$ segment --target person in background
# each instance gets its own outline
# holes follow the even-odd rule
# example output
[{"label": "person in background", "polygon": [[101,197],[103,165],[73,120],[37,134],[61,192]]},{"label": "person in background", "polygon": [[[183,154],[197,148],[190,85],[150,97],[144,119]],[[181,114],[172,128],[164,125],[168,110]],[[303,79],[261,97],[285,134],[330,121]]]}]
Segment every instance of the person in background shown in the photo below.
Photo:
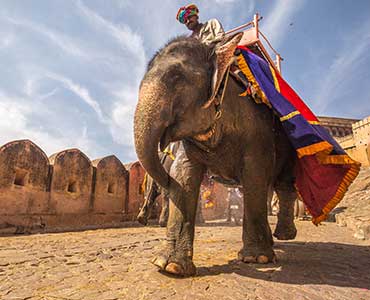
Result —
[{"label": "person in background", "polygon": [[227,212],[227,222],[232,222],[236,225],[238,226],[242,224],[243,220],[243,194],[240,188],[228,188],[227,203],[228,203]]},{"label": "person in background", "polygon": [[184,24],[192,32],[190,36],[191,37],[198,39],[203,43],[207,45],[221,41],[225,34],[224,30],[220,22],[216,19],[211,19],[204,23],[199,23],[199,11],[198,7],[194,4],[190,4],[179,8],[176,18],[180,23]]}]

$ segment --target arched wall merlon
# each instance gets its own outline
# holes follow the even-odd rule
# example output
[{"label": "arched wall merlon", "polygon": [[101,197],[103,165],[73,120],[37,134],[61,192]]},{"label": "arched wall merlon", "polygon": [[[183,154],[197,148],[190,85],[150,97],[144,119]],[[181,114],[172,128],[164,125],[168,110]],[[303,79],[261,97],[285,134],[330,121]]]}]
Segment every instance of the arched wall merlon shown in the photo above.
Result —
[{"label": "arched wall merlon", "polygon": [[92,161],[92,165],[96,168],[95,186],[94,205],[94,212],[103,213],[124,213],[125,211],[128,199],[128,182],[129,174],[128,172],[120,161],[116,156],[113,155]]},{"label": "arched wall merlon", "polygon": [[50,190],[50,203],[52,211],[58,214],[73,213],[73,214],[84,213],[88,213],[90,208],[92,207],[91,199],[92,193],[93,167],[88,157],[78,149],[68,149],[52,155],[49,159],[53,171]]},{"label": "arched wall merlon", "polygon": [[128,208],[128,213],[136,215],[138,213],[139,209],[142,204],[144,200],[144,196],[141,190],[141,187],[144,179],[145,171],[143,167],[141,165],[139,161],[127,165],[127,169],[129,170],[129,185]]},{"label": "arched wall merlon", "polygon": [[24,170],[27,174],[25,179],[24,177],[24,186],[44,191],[46,190],[49,162],[45,153],[35,144],[29,140],[19,140],[10,142],[0,147],[0,188],[6,187],[10,187],[15,183],[17,170]]},{"label": "arched wall merlon", "polygon": [[47,211],[47,188],[49,172],[49,162],[45,153],[35,144],[29,140],[18,140],[7,143],[0,148],[0,215],[27,214],[41,213]]}]

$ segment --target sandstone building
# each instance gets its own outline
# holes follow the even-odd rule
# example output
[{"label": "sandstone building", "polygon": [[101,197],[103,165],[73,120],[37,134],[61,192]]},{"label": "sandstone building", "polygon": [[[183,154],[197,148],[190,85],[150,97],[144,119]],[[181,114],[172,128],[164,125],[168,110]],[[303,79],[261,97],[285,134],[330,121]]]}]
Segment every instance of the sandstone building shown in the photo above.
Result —
[{"label": "sandstone building", "polygon": [[363,119],[354,119],[331,117],[319,117],[318,118],[322,126],[328,130],[330,134],[334,137],[344,150],[354,159],[360,162],[364,166],[370,166],[370,116]]}]

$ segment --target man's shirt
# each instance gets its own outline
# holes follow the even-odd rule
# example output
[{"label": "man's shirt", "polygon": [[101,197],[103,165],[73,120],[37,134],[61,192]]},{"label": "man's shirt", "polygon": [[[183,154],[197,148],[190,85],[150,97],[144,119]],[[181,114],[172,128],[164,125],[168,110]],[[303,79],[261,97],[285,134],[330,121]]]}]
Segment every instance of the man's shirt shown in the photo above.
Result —
[{"label": "man's shirt", "polygon": [[225,35],[224,29],[223,28],[220,22],[216,19],[211,19],[209,20],[203,24],[198,34],[194,33],[191,36],[196,38],[200,40],[204,44],[208,45],[214,42],[219,42]]}]

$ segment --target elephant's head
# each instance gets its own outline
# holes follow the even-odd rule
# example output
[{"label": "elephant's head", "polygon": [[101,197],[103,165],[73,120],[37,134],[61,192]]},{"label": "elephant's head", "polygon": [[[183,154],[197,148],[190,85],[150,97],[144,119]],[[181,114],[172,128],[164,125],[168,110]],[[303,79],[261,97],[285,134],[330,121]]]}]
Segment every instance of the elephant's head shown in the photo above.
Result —
[{"label": "elephant's head", "polygon": [[211,104],[214,101],[217,89],[228,67],[231,63],[235,49],[242,35],[238,34],[215,46],[206,46],[195,39],[182,37],[173,40],[157,53],[150,62],[146,73],[141,83],[139,93],[139,99],[136,109],[134,120],[134,131],[136,152],[141,163],[151,177],[163,187],[167,187],[169,183],[169,176],[163,168],[158,157],[158,144],[162,150],[171,142],[201,135],[210,130],[215,120],[215,106]]}]

